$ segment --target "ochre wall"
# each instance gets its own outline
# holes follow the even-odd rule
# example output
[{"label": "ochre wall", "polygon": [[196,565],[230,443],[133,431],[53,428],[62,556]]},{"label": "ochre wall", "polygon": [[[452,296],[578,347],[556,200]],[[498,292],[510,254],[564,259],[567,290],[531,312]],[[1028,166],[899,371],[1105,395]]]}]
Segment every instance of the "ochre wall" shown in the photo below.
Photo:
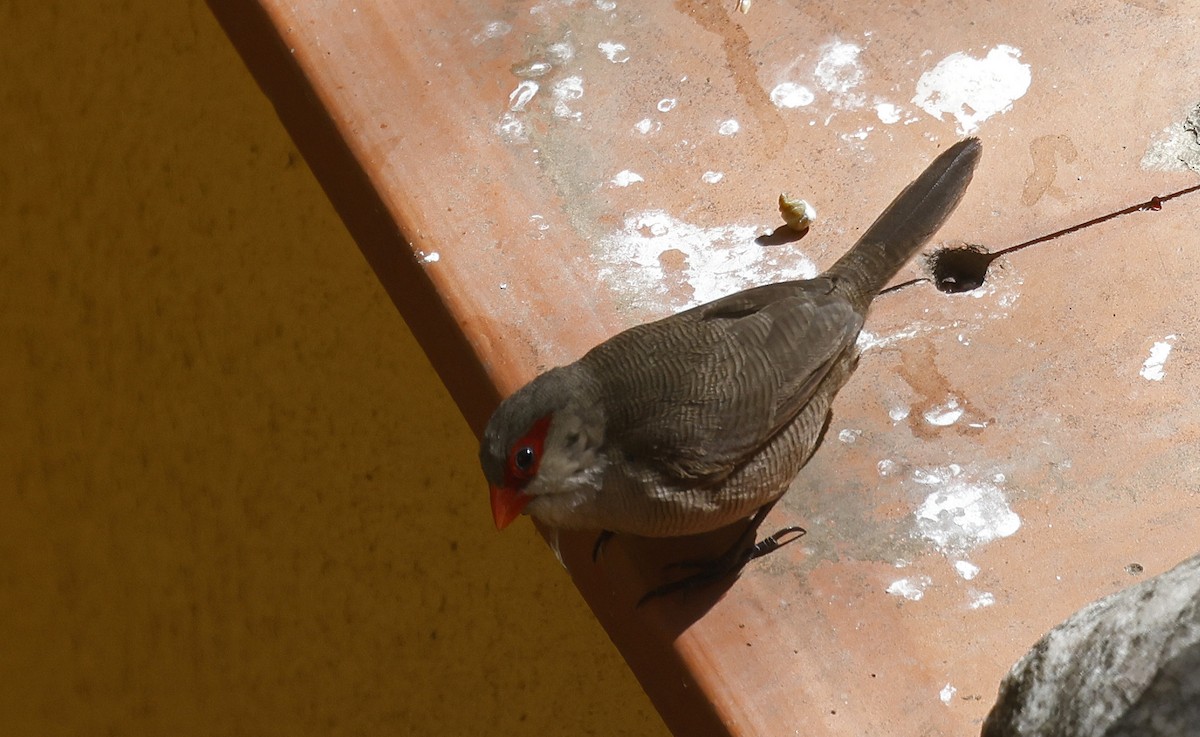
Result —
[{"label": "ochre wall", "polygon": [[0,4],[0,560],[0,735],[665,735],[665,729],[618,656],[528,522],[500,536],[491,527],[485,492],[465,424],[208,10],[201,2],[14,0]]}]

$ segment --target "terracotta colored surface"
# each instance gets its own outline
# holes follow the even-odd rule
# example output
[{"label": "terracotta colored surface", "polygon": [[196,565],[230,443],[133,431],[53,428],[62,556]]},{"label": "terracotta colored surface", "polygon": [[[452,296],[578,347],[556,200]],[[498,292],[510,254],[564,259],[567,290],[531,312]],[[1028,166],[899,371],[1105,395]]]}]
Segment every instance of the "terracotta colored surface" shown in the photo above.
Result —
[{"label": "terracotta colored surface", "polygon": [[[1195,104],[1178,75],[1197,66],[1196,5],[1187,2],[1059,4],[1019,12],[1003,4],[970,3],[885,9],[839,3],[755,4],[742,16],[728,3],[353,3],[211,2],[473,425],[479,428],[495,402],[475,366],[503,393],[547,367],[571,359],[619,328],[734,289],[827,265],[934,154],[969,130],[985,139],[985,158],[963,205],[939,237],[997,250],[1196,182],[1183,167],[1144,164]],[[924,283],[881,298],[867,326],[873,339],[856,377],[837,402],[830,437],[765,527],[805,524],[810,536],[753,567],[729,590],[697,593],[632,609],[664,563],[717,542],[616,540],[597,566],[589,560],[590,536],[548,537],[676,734],[965,734],[977,729],[1003,672],[1041,632],[1081,605],[1132,581],[1130,563],[1155,574],[1194,552],[1200,529],[1195,290],[1200,221],[1194,198],[1182,197],[1157,212],[1135,213],[998,260],[981,290],[947,297]],[[750,240],[779,224],[773,201],[781,190],[810,199],[821,216],[809,237],[790,245],[757,247]],[[978,80],[957,106],[950,92],[966,76]],[[1166,355],[1161,378],[1143,363]]]}]

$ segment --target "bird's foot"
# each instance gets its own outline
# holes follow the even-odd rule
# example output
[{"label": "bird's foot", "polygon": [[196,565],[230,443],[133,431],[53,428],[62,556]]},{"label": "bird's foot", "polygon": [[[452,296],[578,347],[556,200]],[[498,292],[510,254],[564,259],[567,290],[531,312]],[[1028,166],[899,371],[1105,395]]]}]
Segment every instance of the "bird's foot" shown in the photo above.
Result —
[{"label": "bird's foot", "polygon": [[807,534],[806,528],[798,526],[790,526],[780,530],[758,542],[752,547],[748,560],[752,560],[771,553]]},{"label": "bird's foot", "polygon": [[689,569],[694,570],[711,568],[716,564],[731,556],[736,559],[739,554],[744,554],[745,558],[740,565],[744,565],[754,559],[764,556],[790,543],[806,534],[806,530],[799,526],[791,526],[782,529],[754,544],[747,546],[743,540],[739,539],[731,549],[715,559],[688,559],[667,564],[667,569]]},{"label": "bird's foot", "polygon": [[687,560],[670,564],[668,568],[685,568],[695,570],[692,574],[656,587],[639,599],[637,606],[641,606],[650,600],[682,590],[698,588],[731,575],[736,575],[752,560],[768,554],[804,536],[807,532],[803,527],[791,526],[782,529],[758,542],[749,545],[741,538],[723,554],[717,558],[704,560]]}]

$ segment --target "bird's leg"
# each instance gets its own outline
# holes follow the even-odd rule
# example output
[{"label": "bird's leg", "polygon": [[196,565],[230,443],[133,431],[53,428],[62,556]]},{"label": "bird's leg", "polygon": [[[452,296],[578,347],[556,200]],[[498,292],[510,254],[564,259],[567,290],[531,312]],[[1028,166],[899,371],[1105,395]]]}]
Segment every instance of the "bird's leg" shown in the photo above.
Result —
[{"label": "bird's leg", "polygon": [[751,549],[747,561],[769,554],[807,534],[805,528],[798,526],[790,526],[781,529],[757,542]]},{"label": "bird's leg", "polygon": [[722,554],[715,559],[682,561],[668,567],[696,568],[696,572],[681,579],[664,584],[650,591],[639,600],[638,607],[651,599],[685,589],[699,587],[724,577],[738,574],[749,561],[770,553],[803,536],[806,532],[802,527],[792,526],[780,530],[756,543],[757,530],[774,505],[774,501],[760,508],[734,543]]},{"label": "bird's leg", "polygon": [[770,553],[806,534],[806,530],[798,526],[791,526],[781,529],[758,542],[754,542],[758,527],[774,505],[773,502],[759,509],[738,538],[722,555],[715,559],[692,559],[674,562],[667,568],[703,569],[710,568],[714,563],[730,557],[736,558],[745,555],[744,563]]},{"label": "bird's leg", "polygon": [[612,530],[602,530],[595,541],[592,552],[592,559],[594,563],[598,562],[598,559],[602,551],[606,544],[615,534]]}]

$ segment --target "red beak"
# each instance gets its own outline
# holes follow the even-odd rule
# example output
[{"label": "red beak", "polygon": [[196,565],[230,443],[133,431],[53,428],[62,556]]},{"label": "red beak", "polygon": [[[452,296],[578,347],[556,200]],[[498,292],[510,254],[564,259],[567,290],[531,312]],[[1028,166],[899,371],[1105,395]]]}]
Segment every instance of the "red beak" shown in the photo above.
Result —
[{"label": "red beak", "polygon": [[503,487],[492,485],[490,489],[490,497],[494,520],[497,529],[501,531],[519,516],[530,501],[531,497],[521,492]]}]

